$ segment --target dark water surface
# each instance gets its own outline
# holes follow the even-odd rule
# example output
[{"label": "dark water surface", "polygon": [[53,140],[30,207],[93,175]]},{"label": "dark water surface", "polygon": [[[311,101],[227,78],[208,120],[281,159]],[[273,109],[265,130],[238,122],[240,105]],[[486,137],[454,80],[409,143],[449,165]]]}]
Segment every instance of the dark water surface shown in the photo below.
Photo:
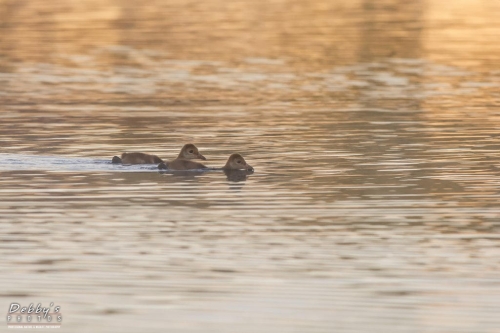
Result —
[{"label": "dark water surface", "polygon": [[[7,312],[10,302],[60,304],[64,315],[62,330],[69,332],[468,332],[500,332],[500,43],[499,2],[495,0],[471,1],[230,1],[136,1],[89,0],[68,2],[0,0],[0,308]],[[257,172],[250,176],[230,177],[219,171],[181,174],[159,173],[154,167],[110,165],[111,157],[125,151],[145,151],[169,160],[189,141],[197,145],[212,167],[222,166],[230,153],[240,152]]]}]

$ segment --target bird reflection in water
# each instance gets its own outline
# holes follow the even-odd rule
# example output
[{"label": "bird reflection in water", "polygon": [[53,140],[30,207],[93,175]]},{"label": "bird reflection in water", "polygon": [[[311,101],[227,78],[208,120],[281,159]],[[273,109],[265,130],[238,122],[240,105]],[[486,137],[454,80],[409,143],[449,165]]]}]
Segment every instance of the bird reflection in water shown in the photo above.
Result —
[{"label": "bird reflection in water", "polygon": [[247,176],[252,174],[255,172],[252,170],[224,170],[224,172],[227,178],[227,180],[234,182],[238,182],[247,180]]}]

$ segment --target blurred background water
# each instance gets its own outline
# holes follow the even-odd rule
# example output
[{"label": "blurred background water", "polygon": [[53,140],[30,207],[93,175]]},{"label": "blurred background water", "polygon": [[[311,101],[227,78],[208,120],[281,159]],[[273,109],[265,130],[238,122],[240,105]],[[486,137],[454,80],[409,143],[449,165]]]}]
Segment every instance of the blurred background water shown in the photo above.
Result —
[{"label": "blurred background water", "polygon": [[[500,2],[493,0],[377,0],[331,1],[293,0],[257,1],[113,0],[46,1],[0,0],[0,290],[0,304],[6,312],[10,303],[53,302],[62,307],[64,331],[71,332],[455,332],[500,332],[500,143],[500,42]],[[122,167],[109,164],[111,157],[125,151],[146,151],[167,159],[175,157],[184,143],[194,142],[212,166],[222,166],[230,153],[240,152],[257,172],[247,177],[230,178],[221,172],[164,175],[151,166]]]}]

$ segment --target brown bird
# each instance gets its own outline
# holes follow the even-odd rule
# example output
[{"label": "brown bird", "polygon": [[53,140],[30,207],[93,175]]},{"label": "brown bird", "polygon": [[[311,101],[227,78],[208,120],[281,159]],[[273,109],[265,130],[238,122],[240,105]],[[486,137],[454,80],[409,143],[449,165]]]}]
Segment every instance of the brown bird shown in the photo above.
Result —
[{"label": "brown bird", "polygon": [[168,162],[161,161],[158,167],[159,169],[180,170],[184,170],[203,169],[207,167],[201,163],[193,161],[192,160],[196,158],[199,158],[206,161],[206,158],[198,152],[197,148],[193,145],[189,144],[183,147],[177,158],[171,161],[166,161]]},{"label": "brown bird", "polygon": [[[116,164],[120,163],[125,164],[161,164],[165,162],[157,156],[143,153],[122,153],[121,158],[117,156],[113,156],[112,163]],[[185,144],[181,150],[178,156],[174,161],[181,159],[184,160],[199,159],[206,160],[206,158],[200,153],[195,145],[191,144]]]},{"label": "brown bird", "polygon": [[[189,160],[177,157],[179,158],[169,162],[163,162],[158,165],[158,169],[164,169],[176,171],[186,170],[190,170],[205,169],[207,168],[204,164]],[[243,157],[239,154],[232,154],[227,161],[226,165],[220,169],[225,170],[242,170],[253,171],[253,167],[247,164]]]},{"label": "brown bird", "polygon": [[226,170],[239,170],[254,171],[253,167],[246,163],[245,159],[239,154],[232,154],[228,159],[225,166],[221,169]]}]

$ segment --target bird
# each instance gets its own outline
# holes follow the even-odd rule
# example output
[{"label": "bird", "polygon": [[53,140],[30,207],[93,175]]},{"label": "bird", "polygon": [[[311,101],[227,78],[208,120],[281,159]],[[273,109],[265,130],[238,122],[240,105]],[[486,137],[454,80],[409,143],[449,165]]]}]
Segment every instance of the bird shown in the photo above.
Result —
[{"label": "bird", "polygon": [[[155,155],[146,154],[144,153],[135,152],[133,153],[122,153],[121,158],[115,155],[112,159],[113,164],[152,164],[158,164],[165,163],[162,159]],[[185,144],[181,150],[177,158],[172,161],[181,160],[189,160],[196,159],[207,160],[199,151],[197,147],[193,144]]]}]

